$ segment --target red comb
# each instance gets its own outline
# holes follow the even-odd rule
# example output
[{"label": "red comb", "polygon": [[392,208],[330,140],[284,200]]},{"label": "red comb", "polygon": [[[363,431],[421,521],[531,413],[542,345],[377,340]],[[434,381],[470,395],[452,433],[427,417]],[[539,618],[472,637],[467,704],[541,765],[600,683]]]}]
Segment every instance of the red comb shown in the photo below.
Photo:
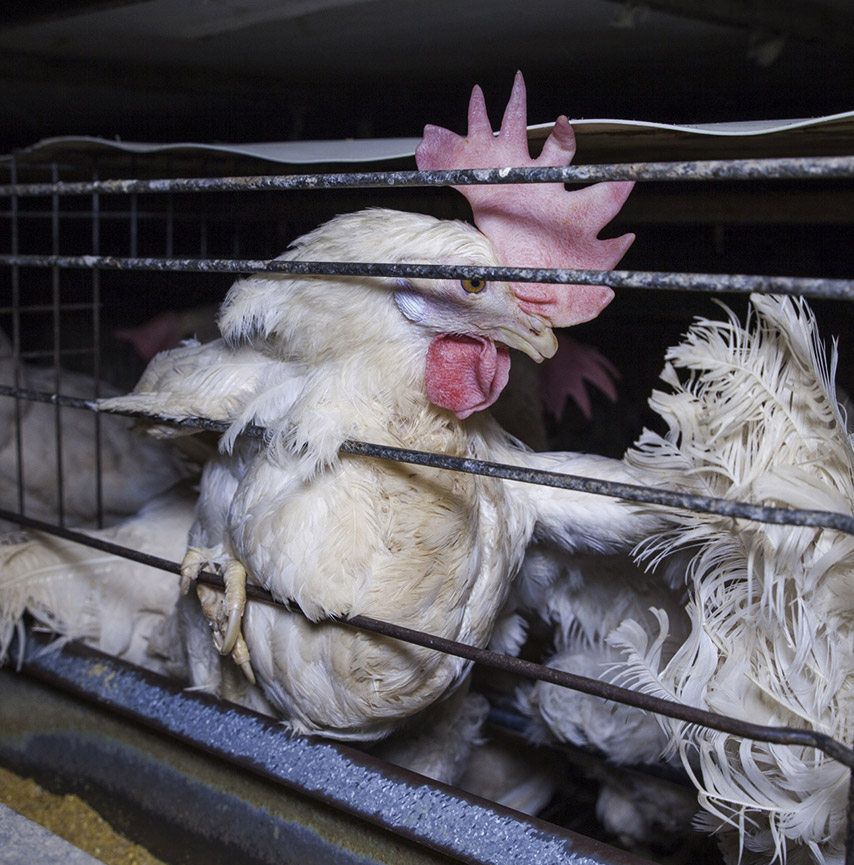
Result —
[{"label": "red comb", "polygon": [[[472,206],[475,224],[492,241],[502,265],[576,269],[611,270],[634,241],[633,233],[602,241],[596,236],[617,213],[633,187],[633,182],[605,182],[568,192],[562,183],[456,186]],[[569,165],[575,152],[574,133],[565,116],[559,117],[538,158],[532,159],[528,150],[525,84],[521,73],[517,73],[498,137],[494,136],[487,114],[482,90],[477,86],[473,89],[468,112],[468,132],[465,138],[441,127],[427,125],[416,153],[418,169],[435,170]],[[524,311],[543,315],[556,327],[568,326],[594,318],[614,296],[607,286],[557,285],[515,283],[511,285]]]}]

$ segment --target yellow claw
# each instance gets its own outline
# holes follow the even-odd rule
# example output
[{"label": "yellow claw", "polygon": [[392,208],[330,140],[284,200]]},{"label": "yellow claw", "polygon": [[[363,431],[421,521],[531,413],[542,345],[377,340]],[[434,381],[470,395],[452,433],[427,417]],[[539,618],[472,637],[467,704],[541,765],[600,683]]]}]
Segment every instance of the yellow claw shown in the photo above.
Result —
[{"label": "yellow claw", "polygon": [[[246,603],[246,570],[238,560],[230,559],[222,569],[225,592],[203,584],[196,584],[196,591],[205,618],[211,627],[214,646],[221,655],[230,655],[239,666],[250,683],[255,684],[255,678],[250,661],[250,654],[241,630],[241,625]],[[191,584],[197,579],[202,566],[210,562],[210,551],[200,547],[189,547],[181,564],[182,582],[182,591],[186,592]]]},{"label": "yellow claw", "polygon": [[256,679],[251,665],[248,647],[242,635],[238,634],[232,654],[232,658],[240,667],[247,679],[252,685],[256,685]]},{"label": "yellow claw", "polygon": [[182,560],[180,568],[181,572],[181,592],[186,595],[192,582],[196,581],[203,566],[209,562],[209,553],[205,548],[192,546],[188,548]]},{"label": "yellow claw", "polygon": [[225,588],[226,609],[228,618],[227,625],[220,650],[221,654],[227,654],[232,652],[239,637],[241,638],[241,624],[246,602],[246,572],[241,563],[235,560],[230,560],[226,566],[223,573]]}]

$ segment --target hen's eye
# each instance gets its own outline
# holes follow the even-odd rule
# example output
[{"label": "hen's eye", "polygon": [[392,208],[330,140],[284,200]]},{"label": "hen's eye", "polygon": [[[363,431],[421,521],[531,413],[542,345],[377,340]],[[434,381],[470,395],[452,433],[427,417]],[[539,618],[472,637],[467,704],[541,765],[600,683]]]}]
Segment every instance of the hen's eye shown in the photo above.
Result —
[{"label": "hen's eye", "polygon": [[472,278],[470,279],[462,279],[460,282],[465,291],[469,293],[479,293],[486,287],[486,281],[480,278]]}]

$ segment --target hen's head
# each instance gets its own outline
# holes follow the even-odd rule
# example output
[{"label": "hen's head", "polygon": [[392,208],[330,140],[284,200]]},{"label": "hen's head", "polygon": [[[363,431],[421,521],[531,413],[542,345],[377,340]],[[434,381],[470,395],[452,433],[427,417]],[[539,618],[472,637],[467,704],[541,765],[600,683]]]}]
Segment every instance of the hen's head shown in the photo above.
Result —
[{"label": "hen's head", "polygon": [[[425,388],[429,400],[463,418],[494,403],[508,381],[510,362],[509,348],[517,349],[539,362],[555,353],[558,345],[548,316],[537,308],[526,308],[509,283],[475,278],[448,280],[406,278],[397,280],[393,297],[398,310],[409,321],[428,330],[433,334],[425,359]],[[430,263],[458,265],[497,265],[498,260],[491,242],[481,233],[465,223],[434,220],[411,214],[400,214],[416,223],[423,250],[436,250]]]},{"label": "hen's head", "polygon": [[[423,383],[429,400],[463,418],[492,404],[506,385],[510,366],[509,348],[516,348],[538,361],[553,355],[558,346],[549,317],[537,308],[527,308],[508,283],[494,281],[334,276],[293,277],[279,274],[257,274],[234,283],[220,311],[219,324],[224,338],[232,345],[251,344],[258,349],[292,361],[315,364],[334,359],[364,364],[385,345],[396,343],[423,371]],[[491,241],[467,222],[441,220],[425,215],[376,208],[338,216],[298,240],[281,258],[293,260],[495,266],[499,263]]]},{"label": "hen's head", "polygon": [[[331,360],[354,364],[384,364],[384,377],[397,382],[401,354],[380,356],[380,346],[394,344],[405,353],[409,370],[416,366],[430,401],[464,418],[493,404],[508,381],[511,347],[520,350],[538,362],[553,355],[558,345],[552,329],[591,319],[609,302],[614,293],[604,286],[578,286],[409,278],[396,280],[356,277],[291,277],[258,275],[236,283],[227,297],[219,320],[223,336],[230,344],[249,343],[276,356],[315,366]],[[633,184],[605,183],[568,193],[561,183],[465,188],[477,226],[377,208],[339,216],[297,241],[282,258],[321,262],[366,262],[490,266],[507,265],[610,269],[627,249],[632,235],[601,241],[596,234],[617,213]],[[494,138],[478,88],[471,98],[468,138],[430,126],[416,155],[420,167],[445,168],[567,164],[575,151],[572,131],[564,117],[559,119],[539,158],[531,161],[527,147],[524,85],[519,75],[498,138]]]}]

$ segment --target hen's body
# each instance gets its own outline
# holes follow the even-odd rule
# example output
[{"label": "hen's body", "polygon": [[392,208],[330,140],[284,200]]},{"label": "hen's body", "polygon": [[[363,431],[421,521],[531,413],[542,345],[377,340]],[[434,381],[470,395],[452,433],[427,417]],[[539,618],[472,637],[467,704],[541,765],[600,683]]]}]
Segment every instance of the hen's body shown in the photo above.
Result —
[{"label": "hen's body", "polygon": [[[505,342],[540,357],[555,347],[547,319],[519,310],[508,285],[499,282],[469,297],[452,281],[256,275],[234,284],[219,319],[224,341],[183,347],[155,359],[133,395],[107,404],[171,415],[204,414],[233,422],[220,455],[206,467],[190,546],[219,567],[240,562],[250,581],[299,606],[310,618],[260,604],[248,604],[243,626],[253,669],[268,701],[298,730],[365,739],[382,737],[403,720],[455,691],[469,666],[460,659],[319,620],[359,613],[476,645],[486,644],[530,538],[536,532],[569,549],[609,549],[633,542],[656,520],[636,517],[632,507],[614,500],[406,464],[338,455],[339,446],[348,439],[625,480],[631,478],[622,462],[574,454],[532,454],[507,435],[487,414],[445,409],[427,398],[432,374],[457,402],[462,358],[475,368],[463,396],[491,392]],[[471,226],[389,211],[366,211],[337,218],[304,238],[285,257],[319,261],[373,259],[492,265],[496,260],[489,241]],[[199,657],[195,679],[218,688],[216,663]],[[266,442],[237,438],[249,422],[269,429]]]},{"label": "hen's body", "polygon": [[[201,518],[190,538],[240,561],[255,580],[281,598],[296,601],[313,620],[336,615],[364,615],[476,645],[485,645],[525,548],[517,540],[531,533],[532,519],[513,506],[504,483],[487,478],[398,463],[344,457],[312,478],[303,477],[300,456],[288,455],[282,464],[271,465],[259,447],[250,445],[235,459],[219,460],[207,470],[208,491],[234,485],[234,495],[217,498],[229,507],[211,522]],[[382,735],[390,724],[425,707],[460,682],[465,662],[437,652],[330,624],[314,624],[297,615],[256,603],[247,609],[244,628],[256,676],[273,704],[303,730],[334,727],[338,737]],[[461,421],[427,424],[429,435],[406,434],[401,430],[363,429],[357,436],[423,450],[428,439],[436,451],[463,456],[485,456],[490,435],[500,442],[502,433],[489,422],[475,435],[464,435]],[[211,528],[224,518],[228,543],[217,545]]]}]

